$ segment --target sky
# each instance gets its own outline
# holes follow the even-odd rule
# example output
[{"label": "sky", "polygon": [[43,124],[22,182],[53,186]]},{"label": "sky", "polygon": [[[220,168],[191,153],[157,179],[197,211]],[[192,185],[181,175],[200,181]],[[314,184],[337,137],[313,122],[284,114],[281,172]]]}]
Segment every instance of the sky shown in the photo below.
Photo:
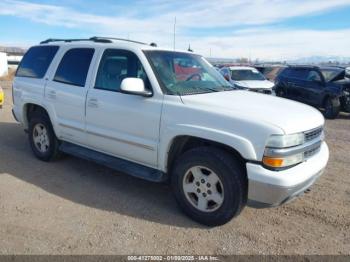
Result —
[{"label": "sky", "polygon": [[109,36],[127,38],[144,42],[156,42],[160,47],[173,48],[174,21],[176,16],[176,34],[175,43],[176,49],[186,49],[190,46],[196,52],[208,57],[233,58],[239,58],[243,57],[264,60],[287,60],[313,56],[331,56],[350,57],[350,0],[199,0],[130,0],[126,1],[118,0],[46,0],[40,1],[0,0],[0,45],[28,47],[48,38],[84,38],[94,36]]}]

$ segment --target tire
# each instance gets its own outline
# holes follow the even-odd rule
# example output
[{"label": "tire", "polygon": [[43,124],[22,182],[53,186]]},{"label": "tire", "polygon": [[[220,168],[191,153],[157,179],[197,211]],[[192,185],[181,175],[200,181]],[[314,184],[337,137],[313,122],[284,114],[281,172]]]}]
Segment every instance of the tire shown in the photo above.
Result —
[{"label": "tire", "polygon": [[[247,202],[247,180],[245,172],[241,164],[231,155],[220,149],[208,147],[201,147],[190,150],[186,152],[176,160],[171,177],[171,185],[176,199],[182,211],[195,221],[208,226],[217,226],[222,225],[228,222],[234,217],[240,214]],[[213,178],[213,173],[219,179],[216,184]],[[197,176],[199,172],[203,176]],[[197,191],[196,193],[188,191]]]},{"label": "tire", "polygon": [[340,109],[340,102],[339,98],[333,98],[329,97],[325,100],[324,107],[325,107],[324,116],[328,119],[334,119],[339,115]]},{"label": "tire", "polygon": [[[30,118],[28,131],[29,141],[32,150],[35,156],[40,160],[48,162],[58,158],[60,156],[59,147],[59,141],[56,136],[52,127],[51,121],[46,113],[35,113]],[[41,130],[41,135],[40,135],[38,130]]]},{"label": "tire", "polygon": [[280,87],[276,89],[275,93],[277,97],[283,97],[281,98],[285,97],[285,92],[283,88]]}]

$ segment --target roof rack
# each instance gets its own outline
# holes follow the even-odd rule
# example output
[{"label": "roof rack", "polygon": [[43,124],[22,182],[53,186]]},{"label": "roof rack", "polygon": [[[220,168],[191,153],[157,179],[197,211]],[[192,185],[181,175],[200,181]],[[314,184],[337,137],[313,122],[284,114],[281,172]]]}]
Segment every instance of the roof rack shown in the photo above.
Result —
[{"label": "roof rack", "polygon": [[90,41],[106,43],[112,43],[112,41],[107,39],[90,39],[92,38],[88,39],[60,39],[50,38],[46,40],[45,40],[39,43],[42,44],[46,44],[52,42],[69,42],[86,41]]},{"label": "roof rack", "polygon": [[145,45],[149,45],[147,44],[146,43],[132,40],[120,38],[107,37],[103,37],[93,36],[95,37],[91,37],[90,40],[94,41],[98,40],[96,41],[105,40],[110,40],[108,41],[114,40],[123,41],[135,43]]},{"label": "roof rack", "polygon": [[[145,45],[149,45],[147,44],[142,42],[126,39],[121,38],[103,37],[99,37],[95,36],[87,39],[60,39],[50,38],[39,43],[42,44],[46,44],[52,42],[71,42],[86,41],[90,41],[102,43],[110,43],[114,42],[111,40],[124,41],[139,44]],[[153,43],[151,43],[150,46],[157,47],[157,44]]]},{"label": "roof rack", "polygon": [[[148,45],[148,44],[143,42],[127,39],[121,38],[107,37],[103,37],[93,36],[95,37],[91,37],[90,40],[99,41],[105,41],[112,40],[123,41],[139,44],[144,45]],[[152,43],[149,44],[150,46],[157,47],[157,44],[152,42]]]}]

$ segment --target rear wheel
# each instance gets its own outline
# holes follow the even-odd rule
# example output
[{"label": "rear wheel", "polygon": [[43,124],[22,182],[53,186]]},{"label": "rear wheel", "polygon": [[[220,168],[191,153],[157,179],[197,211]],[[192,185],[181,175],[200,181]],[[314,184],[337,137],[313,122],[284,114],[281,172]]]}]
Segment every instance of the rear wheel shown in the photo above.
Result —
[{"label": "rear wheel", "polygon": [[59,145],[59,141],[55,135],[49,118],[46,114],[40,113],[36,113],[30,118],[29,127],[29,140],[31,148],[35,156],[39,159],[45,161],[49,161],[54,159],[59,156],[59,151],[58,149]]},{"label": "rear wheel", "polygon": [[233,156],[222,150],[208,147],[202,147],[193,149],[184,153],[176,162],[171,178],[172,187],[178,204],[187,215],[197,222],[210,226],[218,226],[226,223],[239,214],[246,204],[247,192],[247,186],[245,173],[241,165]]},{"label": "rear wheel", "polygon": [[338,98],[334,98],[328,97],[325,102],[324,108],[325,106],[325,110],[324,114],[326,118],[331,119],[335,119],[338,115],[340,111],[340,102]]}]

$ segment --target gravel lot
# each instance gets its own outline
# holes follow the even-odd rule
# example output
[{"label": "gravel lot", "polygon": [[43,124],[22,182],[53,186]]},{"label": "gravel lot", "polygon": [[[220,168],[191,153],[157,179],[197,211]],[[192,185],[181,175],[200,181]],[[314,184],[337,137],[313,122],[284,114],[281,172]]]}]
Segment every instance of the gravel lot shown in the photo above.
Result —
[{"label": "gravel lot", "polygon": [[166,185],[151,183],[120,174],[98,165],[72,157],[68,157],[52,163],[41,162],[32,156],[26,136],[21,126],[14,121],[11,114],[11,82],[0,82],[5,89],[6,103],[0,114],[0,254],[350,254],[350,116],[343,114],[336,120],[326,122],[326,136],[331,152],[330,162],[325,173],[312,188],[311,192],[282,207],[270,209],[259,209],[246,208],[239,217],[224,226],[210,229],[197,224],[189,219],[180,212],[170,191]]}]

